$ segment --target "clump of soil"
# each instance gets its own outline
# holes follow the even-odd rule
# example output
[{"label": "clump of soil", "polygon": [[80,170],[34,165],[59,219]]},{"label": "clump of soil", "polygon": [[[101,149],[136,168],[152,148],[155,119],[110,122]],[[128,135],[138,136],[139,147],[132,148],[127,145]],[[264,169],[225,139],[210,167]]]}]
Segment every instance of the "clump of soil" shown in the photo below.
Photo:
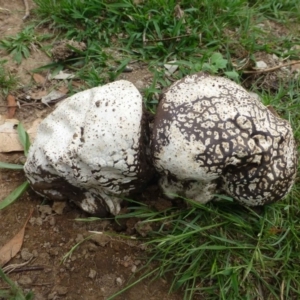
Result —
[{"label": "clump of soil", "polygon": [[51,51],[52,57],[54,61],[63,61],[67,59],[75,57],[78,53],[72,48],[74,48],[79,51],[83,51],[86,50],[86,44],[83,42],[79,42],[72,40],[68,40],[62,39],[64,40],[58,41],[56,42],[53,47]]}]

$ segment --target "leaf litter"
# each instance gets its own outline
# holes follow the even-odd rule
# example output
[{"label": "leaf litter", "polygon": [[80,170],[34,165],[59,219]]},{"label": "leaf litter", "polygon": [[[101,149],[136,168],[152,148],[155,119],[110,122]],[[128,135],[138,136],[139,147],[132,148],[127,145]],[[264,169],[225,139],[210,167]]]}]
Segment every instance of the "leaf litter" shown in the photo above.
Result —
[{"label": "leaf litter", "polygon": [[17,253],[21,250],[24,238],[25,230],[27,224],[33,212],[33,209],[31,209],[29,215],[26,220],[23,226],[19,232],[1,248],[0,249],[0,266],[2,267],[8,263],[12,258],[16,256]]}]

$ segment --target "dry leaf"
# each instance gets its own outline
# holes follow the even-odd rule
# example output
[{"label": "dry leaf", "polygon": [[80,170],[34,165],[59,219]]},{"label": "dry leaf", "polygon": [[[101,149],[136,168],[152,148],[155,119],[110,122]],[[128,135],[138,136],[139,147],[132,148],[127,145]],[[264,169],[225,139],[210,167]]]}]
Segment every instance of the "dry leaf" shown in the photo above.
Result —
[{"label": "dry leaf", "polygon": [[32,144],[34,140],[38,129],[39,124],[43,121],[41,120],[43,119],[39,118],[37,119],[32,123],[30,127],[27,131],[28,134],[30,139],[30,141]]},{"label": "dry leaf", "polygon": [[48,92],[45,90],[38,90],[40,91],[32,92],[30,94],[31,99],[35,100],[39,100],[46,95],[47,95]]},{"label": "dry leaf", "polygon": [[84,83],[80,81],[75,81],[73,80],[71,84],[73,84],[71,85],[76,88],[80,88],[85,85],[84,84]]},{"label": "dry leaf", "polygon": [[9,241],[0,249],[0,266],[2,267],[12,259],[20,250],[22,246],[24,237],[25,229],[26,226],[28,222],[31,217],[33,210],[32,208],[27,219],[21,230]]},{"label": "dry leaf", "polygon": [[[291,71],[292,73],[296,71],[299,72],[300,70],[300,63],[295,64],[291,65]],[[291,62],[296,62],[292,60]]]},{"label": "dry leaf", "polygon": [[[23,151],[23,146],[21,145],[17,131],[17,126],[19,122],[19,120],[15,119],[7,119],[4,117],[0,115],[0,152],[6,152]],[[32,143],[35,137],[37,130],[38,126],[42,120],[43,119],[36,119],[32,124],[30,128],[27,131],[29,135],[31,143]]]},{"label": "dry leaf", "polygon": [[64,94],[67,94],[69,91],[68,87],[64,85],[60,87],[59,86],[58,91]]},{"label": "dry leaf", "polygon": [[[181,8],[179,4],[177,4],[174,8],[174,14],[177,19],[185,18],[184,17],[184,12]],[[183,23],[185,23],[185,20],[183,20]]]},{"label": "dry leaf", "polygon": [[4,119],[3,116],[1,120],[0,131],[0,152],[2,152],[23,151],[23,147],[20,142],[18,137],[17,128],[19,121],[15,119]]},{"label": "dry leaf", "polygon": [[14,96],[12,95],[8,95],[7,98],[7,103],[8,107],[7,116],[8,119],[12,119],[14,117],[17,106],[17,104]]},{"label": "dry leaf", "polygon": [[178,65],[175,65],[176,61],[177,60],[172,60],[174,61],[169,61],[168,63],[164,64],[164,66],[166,70],[166,74],[169,76],[170,76],[178,69]]},{"label": "dry leaf", "polygon": [[62,97],[66,95],[58,91],[54,90],[52,91],[47,95],[43,97],[42,96],[41,102],[44,104],[48,106],[48,102],[49,103],[52,101],[54,101],[61,98]]},{"label": "dry leaf", "polygon": [[49,80],[55,79],[58,80],[62,80],[71,79],[75,77],[75,75],[73,74],[62,71],[59,71],[59,73],[53,76],[51,74],[47,77],[49,77]]},{"label": "dry leaf", "polygon": [[46,82],[46,78],[43,76],[39,74],[35,73],[34,73],[32,77],[33,77],[34,81],[39,84],[44,85]]},{"label": "dry leaf", "polygon": [[257,61],[256,64],[256,68],[259,69],[264,69],[268,68],[268,66],[265,62],[261,60],[262,61]]}]

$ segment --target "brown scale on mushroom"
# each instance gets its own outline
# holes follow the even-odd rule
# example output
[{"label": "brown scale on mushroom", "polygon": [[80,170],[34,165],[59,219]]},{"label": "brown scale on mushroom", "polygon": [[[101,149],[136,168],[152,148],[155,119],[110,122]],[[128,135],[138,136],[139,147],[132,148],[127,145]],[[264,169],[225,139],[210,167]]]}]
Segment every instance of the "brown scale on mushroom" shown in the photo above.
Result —
[{"label": "brown scale on mushroom", "polygon": [[213,198],[215,193],[224,191],[235,199],[243,204],[251,206],[262,205],[280,200],[289,192],[296,176],[297,162],[296,148],[291,127],[287,121],[276,116],[243,88],[228,79],[209,75],[205,73],[200,73],[183,78],[176,82],[164,93],[163,98],[158,107],[154,123],[151,149],[154,165],[161,175],[160,185],[165,193],[170,196],[177,194],[205,203]]}]

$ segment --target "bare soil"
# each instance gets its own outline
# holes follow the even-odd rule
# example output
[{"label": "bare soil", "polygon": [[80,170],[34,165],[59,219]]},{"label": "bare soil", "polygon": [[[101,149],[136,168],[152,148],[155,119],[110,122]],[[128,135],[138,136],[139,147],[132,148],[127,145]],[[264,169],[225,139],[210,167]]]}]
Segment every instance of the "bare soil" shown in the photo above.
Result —
[{"label": "bare soil", "polygon": [[[29,189],[18,201],[0,213],[0,248],[16,235],[23,226],[31,210],[34,210],[26,227],[24,240],[21,251],[7,265],[15,265],[15,270],[8,275],[25,291],[33,290],[36,299],[106,299],[123,288],[130,282],[140,278],[140,274],[136,271],[145,263],[146,253],[145,248],[141,242],[133,239],[122,239],[116,236],[98,235],[85,241],[82,240],[92,234],[88,231],[108,232],[117,234],[121,231],[129,236],[136,235],[134,227],[136,221],[132,220],[119,226],[112,221],[82,222],[75,221],[76,218],[84,218],[88,216],[76,207],[68,204],[64,207],[52,203],[48,203]],[[19,65],[13,61],[11,56],[2,51],[0,52],[1,58],[8,61],[4,66],[19,79],[22,86],[12,93],[18,100],[37,92],[40,93],[43,87],[39,86],[32,78],[32,70],[51,62],[50,58],[42,51],[33,51],[29,59],[23,59]],[[15,35],[26,26],[28,20],[22,21],[25,11],[23,0],[0,0],[0,39],[10,35]],[[170,284],[162,278],[152,282],[148,278],[116,298],[132,300],[182,299],[182,294],[168,294]],[[41,104],[29,106],[24,106],[16,112],[15,118],[19,119],[28,128],[35,119],[44,117],[54,109]],[[24,173],[0,170],[0,201],[25,180]],[[151,77],[151,73],[145,68],[140,67],[129,73],[121,76],[139,85],[144,84]],[[0,153],[0,161],[6,162],[17,163],[24,159],[22,153]],[[0,97],[0,114],[5,116],[7,103],[5,99]],[[63,263],[63,258],[78,242],[82,242]],[[0,290],[8,288],[0,278]],[[29,7],[33,7],[33,2],[29,0]]]}]

